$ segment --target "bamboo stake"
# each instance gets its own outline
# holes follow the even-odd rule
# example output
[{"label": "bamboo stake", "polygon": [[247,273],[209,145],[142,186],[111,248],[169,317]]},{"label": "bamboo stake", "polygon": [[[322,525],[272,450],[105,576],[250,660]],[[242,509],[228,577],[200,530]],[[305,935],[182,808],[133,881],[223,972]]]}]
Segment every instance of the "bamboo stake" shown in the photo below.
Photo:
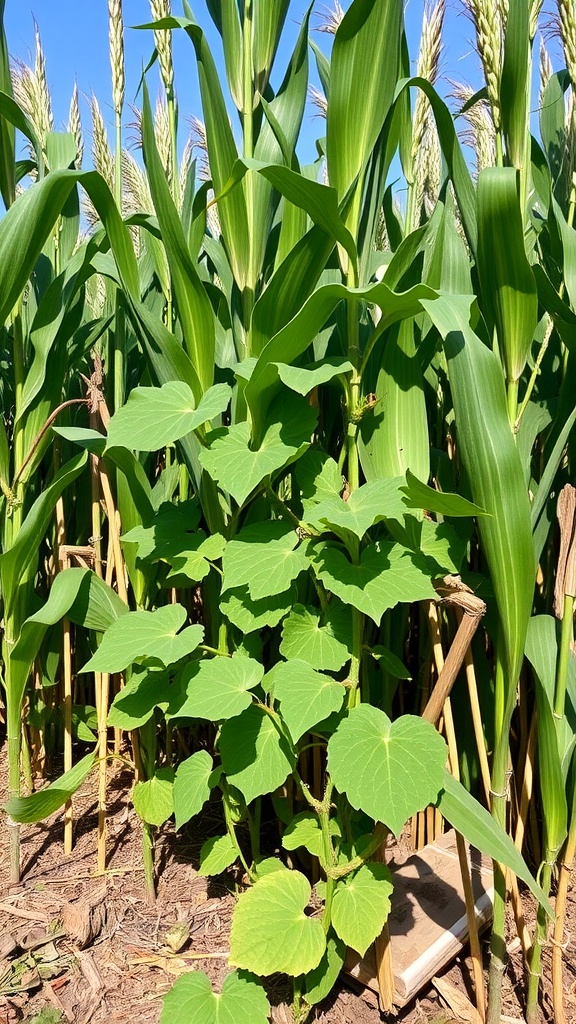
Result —
[{"label": "bamboo stake", "polygon": [[[386,922],[380,934],[376,939],[374,943],[376,972],[378,984],[379,998],[379,1004],[381,1012],[387,1014],[391,1013],[394,1008],[395,985],[394,980],[391,945],[388,924]],[[384,841],[374,855],[374,860],[381,863],[385,863],[386,844]]]},{"label": "bamboo stake", "polygon": [[[73,705],[72,688],[72,665],[71,622],[66,616],[63,621],[63,708],[64,730],[64,773],[70,771],[73,763],[72,737],[72,709]],[[56,503],[55,572],[66,570],[70,564],[68,555],[65,549],[66,533],[65,514],[63,498],[61,496]],[[73,845],[73,814],[72,799],[70,798],[65,802],[64,815],[64,853],[67,857],[72,853]],[[60,445],[58,441],[54,450],[54,458],[55,468],[60,468]]]},{"label": "bamboo stake", "polygon": [[[73,705],[72,688],[72,661],[71,628],[70,620],[66,617],[63,621],[63,682],[64,744],[64,772],[69,771],[72,767],[72,709]],[[64,815],[64,852],[67,856],[72,853],[73,843],[73,813],[72,802],[71,798],[66,801]],[[61,564],[63,570],[69,567],[69,562],[67,556]]]},{"label": "bamboo stake", "polygon": [[[106,825],[107,809],[106,791],[107,783],[107,740],[108,688],[107,676],[95,672],[95,700],[97,712],[98,752],[98,820],[97,843],[97,871],[102,874],[106,868],[106,847],[107,829]],[[92,536],[90,540],[94,550],[94,569],[99,578],[103,578],[100,500],[100,483],[99,458],[92,454],[90,458],[91,473],[92,509]],[[94,401],[90,412],[90,425],[92,429],[98,429],[100,419],[96,400]],[[95,388],[95,376],[98,372],[98,366],[89,383]]]},{"label": "bamboo stake", "polygon": [[[487,807],[490,807],[490,770],[483,728],[476,676],[471,647],[469,646],[466,652],[464,660],[466,677],[472,716],[474,732],[478,754],[484,793]],[[456,610],[459,622],[464,614],[461,610]]]},{"label": "bamboo stake", "polygon": [[[465,841],[462,835],[456,831],[457,849],[465,899],[477,1010],[482,1020],[486,1021],[486,1001],[481,947],[476,917],[476,912],[471,873]],[[464,637],[471,636],[477,625],[477,620],[470,636],[470,624],[466,623],[467,628],[463,632],[461,624],[449,652],[448,658],[444,661],[437,604],[429,601],[428,618],[433,648],[438,674],[438,681],[434,690],[439,688],[442,678],[447,679],[453,672],[452,686],[464,658],[464,651],[458,650],[453,662],[454,666],[459,658],[458,669],[448,665],[450,655],[460,640],[460,646]],[[459,781],[459,768],[457,744],[450,699],[447,695],[443,707],[444,728],[449,750],[449,765],[452,775]],[[433,705],[434,691],[428,705]],[[469,615],[463,618],[471,620],[473,616]]]},{"label": "bamboo stake", "polygon": [[565,947],[564,928],[571,871],[576,853],[576,827],[571,827],[561,864],[555,906],[555,918],[554,933],[552,941],[552,971],[554,1024],[567,1024],[564,1005],[562,972],[563,952]]}]

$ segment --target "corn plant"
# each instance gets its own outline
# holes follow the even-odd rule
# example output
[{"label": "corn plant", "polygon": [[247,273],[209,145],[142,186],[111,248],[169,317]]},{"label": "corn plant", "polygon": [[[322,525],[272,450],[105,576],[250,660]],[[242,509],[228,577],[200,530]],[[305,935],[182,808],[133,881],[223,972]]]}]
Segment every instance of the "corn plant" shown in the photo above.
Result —
[{"label": "corn plant", "polygon": [[[208,0],[207,8],[222,40],[226,85],[221,82],[203,30],[185,1],[183,17],[172,16],[169,3],[152,0],[150,25],[164,94],[154,115],[147,70],[140,120],[143,166],[122,154],[123,34],[121,3],[109,1],[116,144],[112,154],[96,100],[92,104],[98,174],[69,169],[80,150],[77,112],[71,118],[72,136],[54,136],[47,102],[36,120],[11,93],[5,41],[1,38],[2,193],[8,212],[0,225],[0,303],[12,354],[3,387],[17,411],[0,446],[5,525],[0,566],[4,612],[4,674],[15,796],[19,787],[22,704],[32,663],[61,616],[89,630],[90,653],[75,666],[85,678],[125,675],[108,713],[108,726],[131,732],[135,775],[133,801],[143,823],[147,887],[154,890],[153,832],[174,814],[178,828],[196,817],[210,798],[221,801],[222,834],[207,841],[200,854],[200,872],[214,875],[238,863],[249,885],[234,908],[230,973],[218,1004],[205,975],[194,972],[180,979],[164,1003],[163,1024],[205,1007],[234,1006],[234,1019],[265,1020],[270,1009],[256,977],[281,972],[292,978],[295,1020],[304,1020],[335,984],[348,944],[362,955],[387,922],[392,880],[378,857],[388,831],[398,835],[410,817],[429,805],[496,862],[488,1007],[489,1024],[500,1020],[507,896],[505,866],[528,884],[539,904],[537,931],[526,947],[528,1020],[536,1020],[541,947],[548,930],[550,876],[558,858],[564,894],[574,851],[573,514],[568,496],[559,502],[560,556],[554,531],[555,496],[570,475],[575,408],[571,392],[574,279],[573,107],[564,102],[574,76],[571,7],[557,5],[568,72],[554,73],[543,58],[540,138],[529,131],[532,48],[541,7],[539,0],[469,1],[486,89],[477,96],[458,86],[462,109],[455,118],[437,92],[444,2],[426,8],[416,77],[411,78],[401,2],[354,0],[325,25],[333,37],[330,56],[313,44],[326,123],[317,163],[301,168],[296,151],[308,89],[309,10],[283,75],[276,75],[289,0]],[[436,653],[444,613],[429,613],[448,574],[481,589],[488,605],[485,629],[466,666],[487,676],[484,731],[476,713],[476,749],[459,749],[447,723],[451,771],[466,760],[483,768],[491,816],[446,769],[448,745],[421,713],[432,674],[426,619],[436,618]],[[108,486],[107,520],[115,572],[67,569],[48,587],[35,559],[41,540],[53,551],[50,520],[64,485],[81,475],[87,452]],[[197,66],[202,104],[203,181],[187,158],[178,170],[178,109],[171,52],[172,32],[187,34]],[[544,829],[538,887],[506,831],[522,832],[528,805],[510,822],[509,787],[525,780],[510,769],[513,734],[519,734],[520,764],[537,756]],[[259,835],[263,800],[276,809],[284,850],[316,858],[321,878],[313,893],[318,914],[306,916],[312,888],[304,872],[262,854]],[[51,788],[8,804],[13,820],[35,820],[67,801],[95,763],[92,751]],[[70,376],[95,344],[104,360],[104,392],[89,422]],[[91,202],[91,236],[76,250],[79,181]],[[100,697],[99,746],[102,783],[109,754],[105,695]],[[33,153],[24,167],[14,160],[14,125],[28,137]],[[398,153],[408,198],[401,208],[389,179]],[[457,132],[464,118],[477,150],[471,172]],[[38,368],[59,345],[62,373],[37,380]],[[36,281],[47,259],[53,269],[43,307]],[[65,401],[79,403],[72,420],[49,431]],[[87,323],[86,300],[99,281],[99,314]],[[39,180],[15,200],[16,179],[31,170]],[[192,736],[195,749],[178,761],[173,740]],[[51,437],[71,459],[59,470],[49,447]],[[558,953],[554,958],[556,1014],[562,1015]],[[549,616],[555,571],[560,632]],[[35,240],[25,254],[16,245],[22,229]],[[39,409],[24,402],[30,375]],[[67,326],[62,304],[78,301]],[[42,87],[44,65],[38,56],[34,74]]]}]

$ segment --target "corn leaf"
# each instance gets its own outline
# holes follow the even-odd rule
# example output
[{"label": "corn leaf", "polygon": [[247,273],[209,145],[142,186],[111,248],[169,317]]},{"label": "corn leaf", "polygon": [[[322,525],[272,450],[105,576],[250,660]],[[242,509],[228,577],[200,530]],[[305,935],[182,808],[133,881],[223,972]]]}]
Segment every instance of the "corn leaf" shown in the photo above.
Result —
[{"label": "corn leaf", "polygon": [[[191,256],[157,149],[148,92],[144,82],[143,97],[142,128],[143,154],[153,199],[167,255],[179,316],[182,326],[185,346],[196,370],[203,392],[213,384],[215,336],[214,316],[211,304]],[[202,397],[197,393],[196,401]]]},{"label": "corn leaf", "polygon": [[526,631],[531,612],[535,575],[529,500],[524,483],[523,471],[508,419],[506,398],[500,365],[494,353],[484,346],[469,325],[471,297],[441,297],[433,301],[423,300],[423,304],[444,340],[462,458],[468,474],[474,502],[489,514],[480,518],[478,525],[491,575],[503,632],[508,674],[509,700],[514,695],[523,657]]},{"label": "corn leaf", "polygon": [[[353,0],[340,24],[334,40],[331,59],[326,131],[326,152],[329,178],[338,195],[339,201],[343,201],[365,167],[375,145],[393,100],[400,67],[401,36],[403,17],[403,5],[401,0]],[[386,40],[386,46],[375,45],[376,40]]]},{"label": "corn leaf", "polygon": [[548,915],[553,919],[554,914],[546,895],[531,875],[521,855],[510,838],[484,807],[476,801],[458,781],[446,771],[444,777],[444,784],[437,805],[443,815],[457,831],[461,833],[473,846],[494,860],[510,868],[528,887]]},{"label": "corn leaf", "polygon": [[25,797],[17,797],[10,800],[5,806],[6,813],[15,821],[29,824],[41,821],[57,811],[69,800],[80,787],[89,774],[96,761],[96,753],[90,753],[57,780],[38,792]]},{"label": "corn leaf", "polygon": [[496,328],[501,353],[509,381],[517,381],[524,369],[538,321],[538,295],[533,273],[525,254],[523,226],[516,183],[516,171],[511,168],[487,168],[480,173],[478,184],[478,270],[482,294]]}]

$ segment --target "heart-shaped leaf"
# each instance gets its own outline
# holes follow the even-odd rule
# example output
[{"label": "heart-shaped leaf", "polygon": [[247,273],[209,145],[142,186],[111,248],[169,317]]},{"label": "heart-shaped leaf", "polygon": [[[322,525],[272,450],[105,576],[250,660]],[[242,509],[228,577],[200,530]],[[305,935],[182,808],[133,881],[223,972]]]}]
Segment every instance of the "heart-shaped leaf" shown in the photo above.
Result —
[{"label": "heart-shaped leaf", "polygon": [[217,384],[207,390],[197,408],[192,391],[184,381],[171,380],[159,387],[137,387],[132,390],[126,404],[113,415],[109,423],[107,448],[118,446],[138,451],[156,451],[182,438],[205,423],[210,422],[226,410],[232,394],[230,387],[225,384]]},{"label": "heart-shaped leaf", "polygon": [[305,912],[311,896],[311,889],[307,880],[300,872],[283,869],[264,876],[239,897],[232,920],[230,947],[230,962],[264,977],[279,972],[295,977],[308,972],[318,965],[326,947],[326,938],[320,920],[308,917]]},{"label": "heart-shaped leaf", "polygon": [[299,604],[295,604],[283,625],[280,652],[286,659],[298,659],[306,662],[314,668],[321,670],[338,671],[350,659],[350,651],[351,635],[351,612],[338,602],[333,600],[323,618],[313,608]]},{"label": "heart-shaped leaf", "polygon": [[201,451],[200,462],[209,475],[241,505],[257,485],[266,477],[279,469],[296,456],[303,447],[308,445],[316,423],[317,413],[304,398],[287,392],[290,397],[288,402],[284,394],[282,403],[273,403],[270,415],[270,421],[264,432],[260,445],[255,448],[250,448],[250,426],[245,422],[236,424],[225,430],[215,431],[208,438],[210,446]]},{"label": "heart-shaped leaf", "polygon": [[270,521],[250,525],[241,530],[227,545],[223,557],[223,590],[247,585],[251,599],[256,601],[286,591],[300,573],[308,568],[308,562],[303,548],[298,546],[299,538],[292,526],[282,521]]},{"label": "heart-shaped leaf", "polygon": [[310,556],[315,571],[326,587],[347,604],[351,604],[379,624],[384,612],[400,602],[411,602],[434,598],[435,592],[429,577],[420,566],[416,556],[402,545],[389,542],[378,542],[362,550],[360,564],[353,564],[344,552],[332,544],[324,543],[310,545]]},{"label": "heart-shaped leaf", "polygon": [[296,598],[296,592],[294,587],[280,594],[256,601],[251,598],[247,586],[229,591],[223,595],[220,604],[221,611],[244,635],[262,629],[266,626],[275,627],[290,610]]},{"label": "heart-shaped leaf", "polygon": [[174,784],[173,795],[176,830],[200,812],[210,796],[213,767],[212,757],[204,750],[200,750],[182,762],[177,768]]},{"label": "heart-shaped leaf", "polygon": [[233,972],[226,977],[220,994],[214,994],[209,978],[202,972],[191,971],[180,976],[164,999],[160,1024],[189,1024],[193,1021],[197,1024],[267,1024],[269,1016],[270,1007],[262,986],[254,979],[242,972]]},{"label": "heart-shaped leaf", "polygon": [[294,756],[287,743],[281,736],[272,719],[262,708],[252,705],[235,718],[224,723],[220,735],[219,746],[224,770],[229,781],[240,790],[248,803],[257,797],[273,791],[283,783],[292,770],[294,762]]},{"label": "heart-shaped leaf", "polygon": [[170,768],[157,769],[154,776],[149,780],[136,783],[133,792],[133,800],[134,808],[141,819],[151,825],[160,826],[170,817],[174,809],[173,797],[174,771]]},{"label": "heart-shaped leaf", "polygon": [[445,742],[431,724],[416,716],[403,716],[392,723],[384,712],[367,704],[362,704],[349,712],[330,739],[328,746],[328,770],[337,789],[346,794],[353,807],[362,810],[376,820],[385,823],[398,837],[407,818],[431,803],[435,803],[442,788],[447,751]]},{"label": "heart-shaped leaf", "polygon": [[264,685],[280,703],[282,716],[295,743],[315,725],[327,718],[331,713],[340,710],[345,696],[344,685],[327,675],[318,672],[305,662],[296,660],[287,662],[280,662],[267,674]]},{"label": "heart-shaped leaf", "polygon": [[347,532],[361,539],[369,528],[383,519],[393,519],[401,522],[406,511],[406,506],[400,488],[404,481],[403,477],[386,480],[380,480],[364,484],[352,493],[346,502],[338,496],[327,497],[317,505],[312,514],[308,513],[308,521],[314,525],[326,525],[339,535],[343,530],[343,540]]},{"label": "heart-shaped leaf", "polygon": [[167,605],[152,611],[139,611],[131,612],[114,622],[105,633],[98,649],[81,671],[114,673],[123,671],[127,666],[142,658],[152,658],[167,666],[178,661],[196,649],[203,639],[205,629],[200,625],[193,625],[179,632],[187,617],[186,609],[180,605]]},{"label": "heart-shaped leaf", "polygon": [[235,717],[252,704],[252,697],[249,691],[258,685],[265,673],[261,663],[239,654],[231,657],[217,657],[212,659],[189,663],[181,673],[181,679],[186,688],[186,699],[178,711],[178,717],[203,718],[214,722]]},{"label": "heart-shaped leaf", "polygon": [[394,889],[387,865],[376,863],[367,863],[338,883],[334,895],[332,909],[332,923],[335,930],[345,944],[358,952],[363,956],[370,945],[381,932],[390,912],[390,895]]},{"label": "heart-shaped leaf", "polygon": [[234,863],[238,856],[238,849],[229,834],[216,837],[212,837],[203,844],[200,853],[200,863],[199,874],[206,876],[217,876]]}]

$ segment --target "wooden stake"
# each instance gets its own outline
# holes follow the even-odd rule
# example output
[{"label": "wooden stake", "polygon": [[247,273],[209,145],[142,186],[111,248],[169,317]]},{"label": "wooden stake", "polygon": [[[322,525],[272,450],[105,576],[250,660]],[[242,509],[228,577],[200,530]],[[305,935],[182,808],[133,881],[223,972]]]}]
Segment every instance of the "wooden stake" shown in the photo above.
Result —
[{"label": "wooden stake", "polygon": [[[456,841],[466,907],[477,1010],[482,1020],[486,1021],[486,1001],[481,947],[476,919],[475,903],[470,866],[468,860],[465,840],[461,834],[456,831]],[[461,623],[446,660],[444,661],[440,630],[438,611],[436,604],[429,602],[428,617],[435,659],[438,672],[438,682],[427,706],[433,705],[435,694],[444,676],[444,685],[441,692],[446,690],[447,682],[451,679],[449,692],[464,660],[465,652],[462,647],[465,638],[469,636],[468,646],[477,625],[476,621],[471,633],[469,622],[464,632]],[[460,776],[456,736],[450,699],[447,694],[442,709],[445,733],[448,744],[450,772],[458,781]],[[452,664],[448,666],[449,657],[458,643],[459,648]],[[472,621],[473,616],[469,615],[464,617]]]},{"label": "wooden stake", "polygon": [[552,941],[552,969],[554,1024],[567,1024],[564,1003],[562,969],[564,942],[564,928],[571,871],[576,853],[576,829],[572,828],[567,841],[560,869],[555,908],[555,920],[554,933]]},{"label": "wooden stake", "polygon": [[[386,922],[381,933],[375,940],[375,959],[379,996],[379,1004],[381,1012],[387,1014],[393,1012],[395,988],[390,937],[388,925]],[[386,863],[385,852],[387,843],[383,842],[373,857],[376,862]]]},{"label": "wooden stake", "polygon": [[[64,772],[69,771],[72,767],[72,711],[73,705],[72,682],[72,661],[71,628],[70,620],[66,617],[63,621],[63,703],[64,725]],[[72,853],[73,843],[73,815],[72,800],[68,799],[65,805],[64,818],[64,852],[67,857]],[[62,565],[63,570],[69,567],[69,563],[67,557]]]}]

